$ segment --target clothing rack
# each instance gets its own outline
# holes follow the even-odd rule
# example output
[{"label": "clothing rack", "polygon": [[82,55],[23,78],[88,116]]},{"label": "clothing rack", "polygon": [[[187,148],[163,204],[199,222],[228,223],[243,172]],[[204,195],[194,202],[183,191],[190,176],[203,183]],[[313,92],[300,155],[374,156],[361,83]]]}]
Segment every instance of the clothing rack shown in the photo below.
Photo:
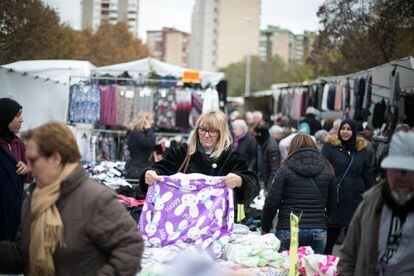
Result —
[{"label": "clothing rack", "polygon": [[87,77],[83,76],[73,75],[74,76],[69,76],[69,86],[71,83],[72,79],[84,79],[97,80],[101,80],[128,81],[140,83],[150,82],[155,83],[182,83],[182,81],[180,80],[167,80],[159,79],[137,78],[139,79],[120,77],[113,77],[97,76],[93,76]]},{"label": "clothing rack", "polygon": [[[185,138],[189,137],[189,133],[165,132],[154,132],[155,136],[162,137],[160,136],[169,137],[182,136]],[[91,129],[92,132],[99,133],[106,133],[117,134],[126,135],[127,131],[125,130],[119,130],[101,129]]]},{"label": "clothing rack", "polygon": [[403,65],[397,64],[393,64],[394,66],[406,69],[412,71],[414,71],[414,69]]}]

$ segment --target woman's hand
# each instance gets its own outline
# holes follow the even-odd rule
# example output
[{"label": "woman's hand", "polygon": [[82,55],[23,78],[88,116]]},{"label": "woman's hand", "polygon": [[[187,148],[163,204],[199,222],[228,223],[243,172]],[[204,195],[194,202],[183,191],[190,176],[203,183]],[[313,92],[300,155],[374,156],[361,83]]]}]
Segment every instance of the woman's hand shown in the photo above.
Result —
[{"label": "woman's hand", "polygon": [[159,178],[157,174],[154,170],[147,170],[145,173],[145,183],[149,185],[153,185],[158,178]]},{"label": "woman's hand", "polygon": [[21,161],[19,161],[16,166],[17,169],[16,172],[18,175],[23,175],[29,172],[30,171],[27,165],[25,164]]},{"label": "woman's hand", "polygon": [[241,187],[242,183],[242,178],[238,175],[233,173],[229,173],[224,177],[224,181],[227,186],[227,187],[232,188],[232,189],[237,187]]}]

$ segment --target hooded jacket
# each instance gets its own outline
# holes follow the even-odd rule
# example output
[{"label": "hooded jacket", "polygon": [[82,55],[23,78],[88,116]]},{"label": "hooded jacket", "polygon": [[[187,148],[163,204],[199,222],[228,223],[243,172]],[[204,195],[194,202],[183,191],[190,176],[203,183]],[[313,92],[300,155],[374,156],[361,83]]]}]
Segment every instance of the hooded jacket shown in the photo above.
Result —
[{"label": "hooded jacket", "polygon": [[[290,225],[290,213],[293,212],[298,216],[302,214],[299,224],[299,228],[327,228],[327,219],[325,207],[329,215],[335,207],[336,201],[336,186],[335,177],[329,165],[315,149],[300,149],[290,156],[277,172],[264,205],[262,219],[262,228],[264,232],[269,232],[272,226],[272,221],[278,209],[279,211],[277,229],[289,229]],[[313,184],[310,179],[312,178],[318,189]]]},{"label": "hooded jacket", "polygon": [[[117,200],[114,192],[108,188],[95,182],[87,177],[81,164],[76,169],[62,182],[60,196],[56,204],[61,216],[64,227],[63,239],[65,244],[64,248],[57,248],[53,255],[56,275],[135,275],[140,268],[140,262],[144,247],[143,239],[139,233],[136,224],[121,204]],[[33,219],[31,212],[31,197],[36,184],[32,184],[23,203],[20,228],[15,242],[0,242],[0,273],[28,273],[29,265],[30,232]]]},{"label": "hooded jacket", "polygon": [[352,155],[354,155],[354,160],[350,168],[348,173],[343,180],[338,191],[338,198],[339,200],[335,211],[330,218],[330,227],[347,227],[355,211],[362,199],[362,194],[375,184],[371,174],[369,153],[366,149],[367,145],[367,141],[363,138],[358,136],[356,139],[356,151],[352,152],[346,151],[341,145],[341,141],[335,136],[328,135],[326,138],[326,143],[322,149],[322,153],[330,162],[334,169],[336,177],[336,184],[340,181],[351,161]]}]

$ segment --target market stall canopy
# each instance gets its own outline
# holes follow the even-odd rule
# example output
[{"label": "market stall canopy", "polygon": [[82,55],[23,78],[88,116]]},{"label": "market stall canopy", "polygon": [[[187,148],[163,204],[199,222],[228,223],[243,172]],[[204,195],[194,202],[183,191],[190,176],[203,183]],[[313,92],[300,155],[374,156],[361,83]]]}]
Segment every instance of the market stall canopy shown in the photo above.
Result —
[{"label": "market stall canopy", "polygon": [[340,76],[322,77],[318,78],[318,80],[333,81],[331,82],[347,80],[345,78],[356,78],[365,77],[368,73],[372,75],[373,88],[374,90],[389,89],[390,83],[390,73],[395,69],[399,73],[400,81],[400,87],[402,90],[409,89],[414,89],[414,58],[410,56],[400,59],[384,64],[365,70],[357,72],[352,74]]},{"label": "market stall canopy", "polygon": [[[185,71],[194,70],[176,65],[171,64],[160,61],[153,58],[144,58],[146,59],[137,60],[129,62],[105,66],[96,68],[97,69],[92,70],[92,74],[104,75],[105,74],[116,75],[120,75],[122,72],[127,71],[129,75],[135,78],[145,77],[148,72],[153,72],[162,77],[169,76],[173,76],[180,79]],[[217,85],[225,77],[224,73],[218,72],[212,72],[200,71],[200,76],[202,85],[210,84]]]},{"label": "market stall canopy", "polygon": [[88,61],[78,60],[29,60],[25,61],[18,61],[13,63],[2,65],[0,66],[18,72],[22,73],[26,73],[33,76],[53,81],[57,81],[63,83],[69,83],[70,76],[89,77],[91,70],[96,68],[93,64]]}]

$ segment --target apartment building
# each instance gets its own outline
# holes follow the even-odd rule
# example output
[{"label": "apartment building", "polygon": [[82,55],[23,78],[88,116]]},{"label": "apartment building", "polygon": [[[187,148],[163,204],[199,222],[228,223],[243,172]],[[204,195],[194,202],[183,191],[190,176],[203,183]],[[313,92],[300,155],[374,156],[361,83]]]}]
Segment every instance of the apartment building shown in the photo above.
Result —
[{"label": "apartment building", "polygon": [[188,67],[189,43],[190,36],[188,33],[172,28],[164,28],[160,31],[147,31],[147,45],[150,51],[152,56],[157,59],[170,63],[186,67]]},{"label": "apartment building", "polygon": [[305,31],[304,34],[295,35],[289,30],[274,26],[268,26],[268,28],[260,31],[260,56],[263,61],[268,60],[273,56],[277,55],[287,64],[294,62],[302,64],[307,56],[310,54],[316,35],[314,32]]},{"label": "apartment building", "polygon": [[138,37],[138,32],[139,0],[82,0],[81,5],[82,10],[82,14],[81,23],[82,29],[88,28],[92,28],[93,32],[97,30],[101,24],[106,23],[111,24],[115,24],[119,21],[127,22],[129,30],[134,36]]},{"label": "apartment building", "polygon": [[241,61],[248,55],[259,55],[260,21],[260,0],[196,0],[193,8],[190,47],[189,64],[191,68],[210,71],[215,71],[232,63]]}]

